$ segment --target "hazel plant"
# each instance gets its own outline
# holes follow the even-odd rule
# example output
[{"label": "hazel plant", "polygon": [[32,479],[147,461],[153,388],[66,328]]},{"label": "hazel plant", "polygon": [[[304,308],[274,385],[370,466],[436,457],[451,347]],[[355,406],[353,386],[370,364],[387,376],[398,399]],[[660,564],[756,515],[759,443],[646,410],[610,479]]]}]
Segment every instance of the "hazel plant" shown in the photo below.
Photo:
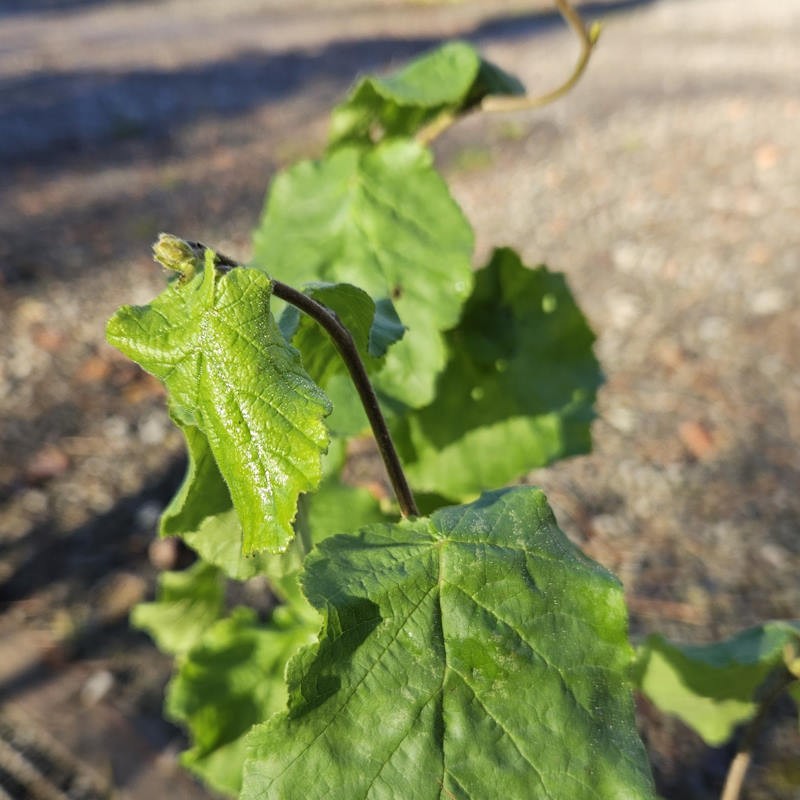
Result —
[{"label": "hazel plant", "polygon": [[[198,556],[192,568],[162,574],[157,600],[137,606],[132,620],[176,659],[165,712],[188,729],[192,742],[181,761],[214,789],[244,798],[541,798],[570,800],[654,798],[651,770],[635,725],[632,689],[636,681],[655,701],[713,739],[729,735],[733,725],[759,716],[758,689],[769,678],[796,692],[798,624],[773,623],[718,651],[684,648],[651,638],[636,655],[627,638],[627,615],[621,586],[610,573],[580,552],[560,530],[541,489],[510,484],[534,468],[588,450],[596,393],[603,379],[592,349],[594,337],[563,276],[543,266],[529,269],[512,249],[499,248],[479,270],[472,270],[473,231],[434,166],[428,143],[469,112],[535,107],[558,98],[578,80],[597,39],[566,2],[556,3],[580,38],[581,53],[574,72],[560,88],[540,97],[527,97],[520,83],[463,43],[447,44],[388,77],[364,77],[333,112],[330,141],[323,157],[294,166],[275,177],[254,240],[254,259],[245,265],[200,243],[162,234],[153,251],[170,276],[167,288],[147,306],[121,308],[108,323],[108,340],[164,383],[171,417],[186,437],[188,464],[185,480],[161,517],[160,534],[180,537]],[[383,501],[342,479],[348,442],[371,430],[396,499]],[[225,584],[257,577],[267,579],[278,604],[266,620],[247,607],[226,608]],[[699,722],[691,697],[705,691],[707,714]],[[718,702],[725,672],[732,670],[730,703]],[[702,676],[687,690],[685,676]]]}]

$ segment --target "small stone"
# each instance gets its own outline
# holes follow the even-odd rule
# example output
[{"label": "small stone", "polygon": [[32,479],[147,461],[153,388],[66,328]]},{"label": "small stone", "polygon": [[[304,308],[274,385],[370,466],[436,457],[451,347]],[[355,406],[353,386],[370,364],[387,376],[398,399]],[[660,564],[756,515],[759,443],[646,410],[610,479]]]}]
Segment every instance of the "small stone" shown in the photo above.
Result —
[{"label": "small stone", "polygon": [[679,437],[684,446],[692,456],[699,460],[707,460],[715,454],[716,446],[712,435],[708,428],[698,421],[685,421],[680,424],[678,431]]},{"label": "small stone", "polygon": [[103,432],[106,437],[113,440],[121,440],[127,437],[129,428],[128,423],[125,419],[119,416],[110,416],[103,422]]},{"label": "small stone", "polygon": [[759,553],[763,561],[772,568],[776,569],[780,569],[784,568],[790,559],[790,556],[786,549],[779,545],[774,543],[765,543],[759,548]]},{"label": "small stone", "polygon": [[64,333],[53,328],[41,326],[34,331],[32,338],[33,343],[40,349],[51,354],[63,349],[68,340]]},{"label": "small stone", "polygon": [[758,169],[763,170],[773,169],[779,161],[779,150],[773,143],[767,143],[758,147],[754,154],[754,161]]},{"label": "small stone", "polygon": [[40,516],[46,513],[48,506],[48,497],[45,491],[36,489],[32,489],[25,492],[22,496],[21,501],[23,509],[28,513],[34,516]]},{"label": "small stone", "polygon": [[751,311],[758,316],[764,316],[776,313],[784,309],[787,304],[787,299],[785,293],[779,289],[774,287],[760,290],[751,298]]},{"label": "small stone", "polygon": [[47,445],[35,453],[28,462],[25,469],[25,479],[27,483],[37,485],[65,473],[70,466],[70,459],[64,451],[53,445]]},{"label": "small stone", "polygon": [[152,414],[140,423],[138,430],[139,440],[146,445],[156,445],[162,442],[166,434],[167,425],[164,415],[159,411]]},{"label": "small stone", "polygon": [[151,531],[155,529],[163,509],[160,503],[153,501],[148,501],[139,506],[135,513],[135,519],[136,527],[145,531]]},{"label": "small stone", "polygon": [[83,704],[88,707],[94,706],[106,697],[114,686],[115,682],[113,674],[108,670],[100,670],[93,673],[85,682],[81,690],[80,697]]},{"label": "small stone", "polygon": [[97,383],[103,381],[110,375],[111,369],[110,363],[105,359],[97,355],[94,355],[85,360],[79,367],[75,374],[76,380],[81,383]]},{"label": "small stone", "polygon": [[133,607],[143,599],[147,590],[146,581],[140,576],[133,573],[119,572],[114,575],[105,582],[94,605],[96,618],[102,623],[113,622],[127,615]]},{"label": "small stone", "polygon": [[177,539],[173,537],[167,538],[158,538],[153,540],[148,547],[148,557],[152,565],[159,570],[169,570],[174,568],[177,563],[179,552],[179,544]]}]

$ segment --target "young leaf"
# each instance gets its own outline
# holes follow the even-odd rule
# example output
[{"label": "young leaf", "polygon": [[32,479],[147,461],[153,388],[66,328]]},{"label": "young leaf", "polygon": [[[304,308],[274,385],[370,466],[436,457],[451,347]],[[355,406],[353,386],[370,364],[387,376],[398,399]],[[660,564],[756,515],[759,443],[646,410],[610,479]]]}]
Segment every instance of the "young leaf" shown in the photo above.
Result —
[{"label": "young leaf", "polygon": [[186,439],[188,463],[184,481],[161,516],[160,535],[165,536],[178,536],[207,562],[221,569],[227,576],[236,580],[245,580],[268,571],[272,556],[262,553],[247,557],[243,554],[241,525],[234,509],[228,488],[216,464],[207,439],[197,426],[184,423],[177,413],[172,413],[173,420],[181,429]]},{"label": "young leaf", "polygon": [[475,105],[488,94],[525,94],[519,81],[481,58],[474,48],[463,42],[451,42],[416,59],[399,71],[386,77],[365,77],[355,86],[346,100],[333,110],[330,136],[331,146],[346,142],[369,143],[376,133],[386,136],[411,136],[426,123],[443,112],[457,113]]},{"label": "young leaf", "polygon": [[396,443],[411,483],[420,491],[439,493],[450,498],[466,498],[516,479],[524,473],[559,458],[589,451],[594,401],[603,377],[591,347],[595,338],[561,274],[551,272],[545,267],[527,269],[512,249],[497,249],[486,267],[476,273],[476,284],[457,327],[446,335],[450,360],[439,379],[437,396],[430,405],[398,419],[393,426]]},{"label": "young leaf", "polygon": [[222,614],[224,595],[223,579],[219,569],[199,561],[187,570],[163,573],[159,579],[157,600],[138,604],[131,614],[131,625],[146,631],[154,640],[161,651],[179,656],[191,649],[208,629]]},{"label": "young leaf", "polygon": [[246,754],[244,740],[250,728],[286,707],[287,692],[284,677],[286,663],[297,650],[313,641],[318,627],[318,620],[302,623],[277,620],[265,624],[259,623],[251,609],[237,608],[230,617],[214,624],[182,660],[168,688],[166,711],[172,719],[186,724],[191,736],[192,747],[181,755],[181,762],[216,790],[236,796],[241,786],[242,770]]},{"label": "young leaf", "polygon": [[206,518],[229,510],[232,506],[229,490],[217,466],[206,437],[197,426],[184,423],[176,413],[171,413],[173,421],[181,430],[186,440],[187,450],[187,470],[181,485],[162,514],[160,522],[160,536],[182,535],[198,528]]},{"label": "young leaf", "polygon": [[358,535],[327,538],[307,560],[304,590],[325,618],[319,644],[301,651],[288,665],[289,708],[250,733],[242,799],[297,796],[341,800],[384,798],[548,798],[552,800],[604,800],[654,797],[644,749],[637,735],[627,675],[633,654],[626,638],[626,614],[620,585],[610,574],[578,552],[557,527],[541,491],[528,487],[485,495],[474,504],[437,510],[429,519],[365,528]]},{"label": "young leaf", "polygon": [[327,399],[302,369],[297,353],[284,340],[269,311],[271,284],[268,277],[256,270],[237,268],[222,275],[215,270],[213,253],[208,250],[204,271],[185,283],[175,282],[147,307],[121,307],[107,325],[108,340],[167,385],[175,413],[183,420],[195,419],[226,482],[243,529],[243,550],[246,555],[264,549],[283,550],[293,536],[291,526],[299,494],[315,487],[320,479],[320,459],[329,438],[322,418],[331,410]]},{"label": "young leaf", "polygon": [[402,340],[390,348],[376,383],[381,390],[415,408],[428,403],[433,398],[435,376],[444,366],[446,354],[441,332],[455,325],[472,284],[471,256],[473,240],[471,228],[433,167],[430,152],[411,141],[395,140],[367,150],[346,146],[315,162],[304,162],[279,175],[273,184],[261,223],[254,236],[254,265],[295,286],[317,281],[352,283],[380,302],[390,298],[408,329]]},{"label": "young leaf", "polygon": [[642,692],[663,711],[676,716],[693,729],[711,746],[719,746],[731,737],[736,726],[750,719],[756,712],[758,705],[757,691],[772,670],[782,663],[784,648],[793,641],[800,642],[800,622],[773,621],[748,629],[724,641],[703,645],[677,645],[658,635],[651,635],[638,650],[637,681]]}]

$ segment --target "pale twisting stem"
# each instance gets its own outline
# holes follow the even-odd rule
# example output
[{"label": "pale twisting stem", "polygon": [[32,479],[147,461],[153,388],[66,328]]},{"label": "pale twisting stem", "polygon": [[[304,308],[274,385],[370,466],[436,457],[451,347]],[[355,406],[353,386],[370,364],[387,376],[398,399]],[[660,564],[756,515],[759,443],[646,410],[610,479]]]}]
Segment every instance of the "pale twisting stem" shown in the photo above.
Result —
[{"label": "pale twisting stem", "polygon": [[[578,12],[566,0],[553,0],[562,16],[577,35],[581,44],[581,51],[577,62],[570,76],[561,84],[549,92],[536,96],[526,96],[517,97],[490,95],[486,97],[474,108],[470,109],[470,113],[491,112],[503,112],[535,109],[551,103],[568,93],[578,81],[584,72],[600,34],[601,28],[598,22],[587,28]],[[417,142],[427,145],[466,114],[462,113],[444,112],[421,129],[417,135]]]},{"label": "pale twisting stem", "polygon": [[764,727],[768,713],[775,702],[797,678],[782,664],[781,667],[767,679],[765,689],[756,714],[748,724],[742,736],[741,743],[728,771],[720,800],[739,800],[747,772],[751,762],[755,745]]}]

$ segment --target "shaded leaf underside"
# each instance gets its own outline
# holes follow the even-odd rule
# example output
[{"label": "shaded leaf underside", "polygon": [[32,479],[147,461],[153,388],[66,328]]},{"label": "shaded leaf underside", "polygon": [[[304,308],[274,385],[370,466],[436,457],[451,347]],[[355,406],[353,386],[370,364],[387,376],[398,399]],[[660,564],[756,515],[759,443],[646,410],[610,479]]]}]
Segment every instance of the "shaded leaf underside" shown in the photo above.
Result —
[{"label": "shaded leaf underside", "polygon": [[681,645],[670,642],[660,635],[650,636],[639,648],[637,674],[640,688],[662,711],[673,714],[695,730],[709,745],[720,746],[732,736],[736,727],[751,718],[758,708],[757,691],[770,673],[782,664],[784,647],[790,642],[800,643],[800,621],[771,621],[741,632],[727,640],[704,645]]},{"label": "shaded leaf underside", "polygon": [[595,396],[603,377],[592,349],[594,336],[562,276],[543,267],[527,269],[511,249],[498,249],[486,267],[476,273],[476,284],[457,327],[445,335],[450,359],[437,384],[437,396],[431,404],[394,421],[393,432],[408,475],[415,488],[458,499],[504,485],[527,472],[561,457],[589,451]]}]

